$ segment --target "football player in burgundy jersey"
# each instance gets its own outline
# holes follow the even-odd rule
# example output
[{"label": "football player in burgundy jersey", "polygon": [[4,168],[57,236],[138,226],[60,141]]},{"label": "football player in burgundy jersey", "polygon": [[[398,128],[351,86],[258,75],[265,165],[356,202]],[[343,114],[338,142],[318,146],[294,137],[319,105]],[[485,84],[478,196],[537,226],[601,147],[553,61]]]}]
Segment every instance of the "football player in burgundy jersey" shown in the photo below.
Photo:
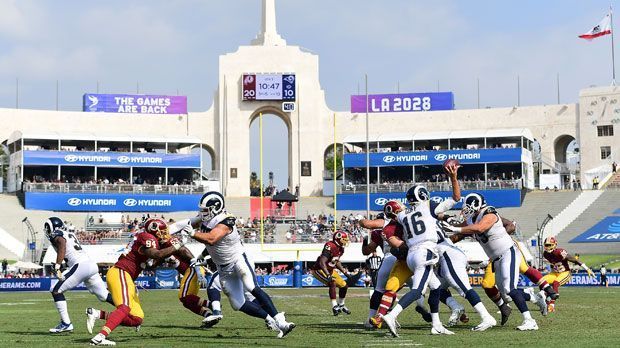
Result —
[{"label": "football player in burgundy jersey", "polygon": [[[552,270],[549,274],[545,275],[543,279],[550,283],[555,291],[555,292],[559,293],[559,287],[569,282],[571,278],[571,269],[569,263],[570,262],[578,265],[585,269],[590,277],[595,277],[595,276],[591,269],[584,263],[580,261],[574,256],[570,254],[564,249],[557,247],[557,239],[554,237],[547,237],[544,242],[544,250],[543,257],[550,263]],[[555,312],[555,300],[551,299],[548,303],[548,312]]]},{"label": "football player in burgundy jersey", "polygon": [[[348,279],[352,279],[348,272],[340,262],[340,257],[343,255],[345,248],[349,243],[349,239],[347,233],[343,231],[336,231],[333,236],[333,240],[325,243],[322,253],[317,259],[312,268],[311,272],[316,279],[329,287],[329,294],[332,304],[333,315],[336,316],[340,313],[351,314],[350,310],[345,305],[345,299],[348,288],[348,284],[336,271],[336,269],[340,270]],[[336,288],[338,288],[338,300],[336,297]]]},{"label": "football player in burgundy jersey", "polygon": [[[87,309],[87,329],[91,333],[96,319],[105,319],[106,323],[98,334],[91,339],[91,345],[115,346],[115,342],[108,340],[107,337],[118,325],[134,327],[139,327],[143,321],[144,315],[134,283],[141,271],[146,268],[148,259],[160,260],[172,255],[182,247],[182,243],[178,239],[170,237],[167,224],[162,219],[150,219],[145,222],[143,230],[135,234],[133,239],[113,267],[108,270],[106,277],[106,281],[116,309],[111,312],[101,311],[91,308]],[[165,248],[159,246],[169,240],[170,246]]]}]

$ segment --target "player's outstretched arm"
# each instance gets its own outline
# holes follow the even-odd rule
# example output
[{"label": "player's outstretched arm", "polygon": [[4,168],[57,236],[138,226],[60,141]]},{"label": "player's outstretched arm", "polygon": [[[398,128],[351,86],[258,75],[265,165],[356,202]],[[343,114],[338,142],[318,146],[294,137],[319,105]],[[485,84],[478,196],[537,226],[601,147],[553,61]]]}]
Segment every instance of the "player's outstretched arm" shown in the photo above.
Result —
[{"label": "player's outstretched arm", "polygon": [[342,265],[340,261],[337,261],[335,265],[337,269],[339,269],[347,278],[351,278],[349,273],[347,269]]},{"label": "player's outstretched arm", "polygon": [[209,233],[197,232],[194,231],[190,236],[195,239],[203,243],[207,244],[212,245],[216,243],[223,238],[233,230],[230,226],[220,223],[213,228]]},{"label": "player's outstretched arm", "polygon": [[181,242],[175,238],[171,238],[171,243],[172,245],[166,248],[159,250],[153,247],[149,247],[143,246],[140,247],[140,252],[144,255],[150,258],[158,260],[165,258],[173,254],[182,247]]},{"label": "player's outstretched arm", "polygon": [[362,243],[362,254],[366,256],[371,254],[371,253],[375,251],[378,245],[373,241],[371,239],[370,235],[368,235],[363,238]]},{"label": "player's outstretched arm", "polygon": [[450,166],[446,167],[446,171],[450,179],[452,186],[452,197],[455,202],[456,202],[460,201],[461,197],[461,191],[457,176],[458,168],[460,168],[460,164],[456,166]]},{"label": "player's outstretched arm", "polygon": [[576,264],[582,267],[587,272],[590,277],[595,277],[595,275],[593,271],[583,262],[579,260],[574,256],[570,254],[567,253],[565,257],[565,259],[572,263]]},{"label": "player's outstretched arm", "polygon": [[443,227],[453,232],[463,234],[461,235],[466,235],[481,234],[486,232],[490,230],[493,225],[497,220],[497,216],[494,214],[487,214],[482,218],[480,222],[474,224],[461,227],[457,227],[445,225]]},{"label": "player's outstretched arm", "polygon": [[370,229],[379,229],[383,228],[385,221],[386,220],[380,219],[376,219],[372,220],[366,219],[359,219],[358,222],[359,226],[363,228]]},{"label": "player's outstretched arm", "polygon": [[173,254],[175,256],[186,262],[191,263],[194,258],[194,256],[190,250],[187,247],[183,246]]}]

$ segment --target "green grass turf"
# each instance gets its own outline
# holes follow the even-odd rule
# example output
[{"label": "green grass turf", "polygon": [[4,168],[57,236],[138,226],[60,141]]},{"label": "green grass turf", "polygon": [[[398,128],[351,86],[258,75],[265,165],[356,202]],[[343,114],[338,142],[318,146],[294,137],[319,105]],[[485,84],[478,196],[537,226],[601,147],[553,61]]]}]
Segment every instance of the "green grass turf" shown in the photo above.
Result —
[{"label": "green grass turf", "polygon": [[620,254],[606,255],[608,254],[581,254],[580,257],[580,261],[584,262],[591,268],[599,269],[602,264],[606,264],[607,269],[610,270],[609,263],[614,261],[614,264],[618,264],[615,261],[620,260]]},{"label": "green grass turf", "polygon": [[[423,323],[412,307],[403,312],[399,319],[402,326],[400,338],[389,338],[386,330],[366,331],[361,326],[367,316],[368,290],[351,289],[347,304],[354,314],[333,317],[326,289],[268,289],[280,311],[286,311],[288,320],[295,322],[298,326],[290,335],[281,340],[276,338],[273,332],[267,330],[262,321],[231,310],[224,296],[224,319],[215,327],[205,330],[198,328],[201,319],[184,308],[177,299],[177,292],[164,290],[141,291],[140,296],[147,317],[139,333],[130,328],[120,327],[109,336],[121,347],[238,347],[258,346],[279,347],[379,347],[383,346],[476,347],[532,346],[537,347],[617,347],[620,342],[618,311],[620,307],[620,288],[562,288],[557,312],[544,318],[530,306],[540,328],[538,332],[519,332],[514,329],[522,320],[516,309],[506,327],[497,327],[485,332],[471,332],[470,328],[480,320],[463,298],[458,300],[465,305],[471,321],[454,328],[455,336],[430,336],[430,325]],[[86,346],[91,336],[86,331],[84,309],[89,306],[110,308],[109,304],[102,304],[86,292],[70,292],[66,295],[75,330],[73,334],[50,335],[46,331],[57,324],[58,317],[49,293],[0,293],[0,347],[53,347]],[[442,305],[442,320],[447,320],[448,312]],[[497,318],[496,309],[485,299],[488,307]],[[98,320],[97,329],[104,323]]]}]

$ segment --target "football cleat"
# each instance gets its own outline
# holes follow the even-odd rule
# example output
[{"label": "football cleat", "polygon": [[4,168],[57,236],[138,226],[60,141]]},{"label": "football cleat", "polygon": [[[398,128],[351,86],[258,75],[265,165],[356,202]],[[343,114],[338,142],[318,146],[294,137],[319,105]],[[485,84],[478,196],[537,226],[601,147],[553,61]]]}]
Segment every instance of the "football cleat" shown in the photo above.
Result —
[{"label": "football cleat", "polygon": [[341,310],[339,305],[336,305],[332,307],[332,311],[334,316],[338,316],[339,315]]},{"label": "football cleat", "polygon": [[461,308],[453,309],[447,324],[448,328],[449,327],[455,326],[459,321],[461,316],[464,314],[465,310],[462,306]]},{"label": "football cleat", "polygon": [[88,308],[86,309],[87,323],[87,330],[91,335],[93,331],[93,330],[96,320],[100,318],[100,311],[94,308]]},{"label": "football cleat", "polygon": [[220,311],[212,311],[214,312],[210,314],[203,319],[202,323],[201,328],[210,328],[214,326],[219,323],[223,317],[223,316]]},{"label": "football cleat", "polygon": [[344,313],[348,315],[352,314],[351,313],[351,311],[343,304],[339,306],[339,308],[340,312]]},{"label": "football cleat", "polygon": [[380,315],[378,314],[369,319],[369,321],[375,328],[379,329],[382,327],[382,323],[383,321]]},{"label": "football cleat", "polygon": [[265,320],[266,327],[271,330],[274,331],[279,332],[280,330],[277,323],[276,323],[275,319],[270,316],[268,316]]},{"label": "football cleat", "polygon": [[502,326],[505,325],[509,318],[511,314],[512,310],[508,303],[504,303],[498,308],[500,309],[501,317],[501,324]]},{"label": "football cleat", "polygon": [[99,333],[94,337],[90,340],[90,345],[95,346],[115,346],[116,344],[115,342],[107,339],[103,334]]},{"label": "football cleat", "polygon": [[49,329],[49,332],[52,333],[73,332],[73,327],[72,323],[66,324],[61,321],[58,325],[54,328]]},{"label": "football cleat", "polygon": [[492,317],[491,318],[490,316],[483,319],[482,323],[481,323],[473,328],[472,327],[472,331],[484,331],[496,325],[497,325],[497,321]]},{"label": "football cleat", "polygon": [[425,308],[420,306],[416,306],[415,310],[420,314],[425,322],[430,323],[432,322],[432,318],[430,314]]},{"label": "football cleat", "polygon": [[454,335],[454,332],[450,331],[443,326],[434,327],[434,325],[431,330],[431,334],[434,335]]},{"label": "football cleat", "polygon": [[531,299],[532,302],[536,303],[542,315],[545,316],[548,314],[547,311],[547,305],[544,297],[541,296],[537,293],[531,288],[528,288],[524,290],[524,292],[530,295]]},{"label": "football cleat", "polygon": [[387,325],[388,329],[394,338],[395,337],[399,337],[398,333],[397,332],[396,318],[395,318],[389,314],[385,314],[387,315],[380,315],[380,318],[381,316],[383,322]]},{"label": "football cleat", "polygon": [[274,321],[275,321],[279,331],[277,336],[278,338],[282,338],[292,331],[296,326],[295,324],[291,322],[287,322],[285,316],[285,312],[280,312],[274,317]]},{"label": "football cleat", "polygon": [[554,291],[554,290],[551,286],[547,286],[544,290],[544,291],[546,294],[546,296],[552,300],[556,300],[558,299],[560,295]]},{"label": "football cleat", "polygon": [[516,328],[521,331],[528,331],[532,330],[533,331],[538,330],[538,326],[535,320],[533,319],[525,319],[521,325]]},{"label": "football cleat", "polygon": [[368,320],[364,322],[364,329],[370,331],[375,330],[377,329],[373,323],[372,321],[372,317],[368,319]]}]

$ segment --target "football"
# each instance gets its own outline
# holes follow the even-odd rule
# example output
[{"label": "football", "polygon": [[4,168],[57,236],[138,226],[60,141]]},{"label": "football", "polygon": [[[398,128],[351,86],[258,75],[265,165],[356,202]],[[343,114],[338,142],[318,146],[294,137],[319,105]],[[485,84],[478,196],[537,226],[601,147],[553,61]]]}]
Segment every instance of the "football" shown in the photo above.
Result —
[{"label": "football", "polygon": [[448,173],[447,168],[453,166],[460,166],[460,162],[458,160],[454,159],[449,159],[445,161],[444,160],[443,167],[445,172]]}]

